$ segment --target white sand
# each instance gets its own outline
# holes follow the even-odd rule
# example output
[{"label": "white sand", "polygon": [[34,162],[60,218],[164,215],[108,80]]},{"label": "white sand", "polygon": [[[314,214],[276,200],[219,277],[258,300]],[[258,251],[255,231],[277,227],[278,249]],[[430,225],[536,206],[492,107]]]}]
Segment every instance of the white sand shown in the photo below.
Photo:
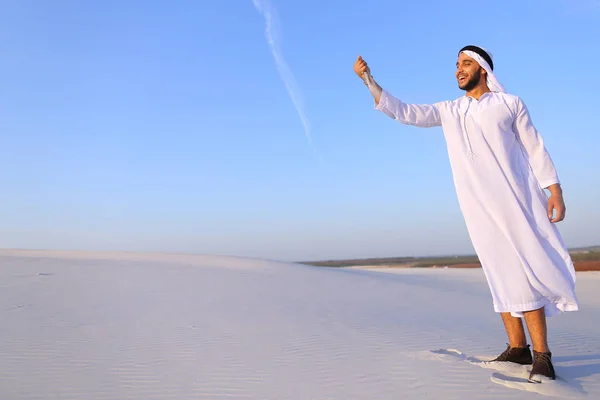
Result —
[{"label": "white sand", "polygon": [[[562,380],[536,385],[527,383],[519,390],[496,383],[499,372],[465,362],[468,356],[492,356],[503,350],[506,342],[498,314],[493,313],[491,301],[481,270],[428,269],[388,269],[379,270],[333,269],[237,258],[158,254],[47,252],[0,250],[0,399],[178,399],[328,400],[445,399],[538,399],[543,397],[526,389],[557,397],[600,399],[600,343],[598,331],[600,320],[600,274],[592,272],[578,274],[578,291],[582,311],[554,317],[549,322],[556,369]],[[527,373],[517,368],[500,373],[515,376]]]}]

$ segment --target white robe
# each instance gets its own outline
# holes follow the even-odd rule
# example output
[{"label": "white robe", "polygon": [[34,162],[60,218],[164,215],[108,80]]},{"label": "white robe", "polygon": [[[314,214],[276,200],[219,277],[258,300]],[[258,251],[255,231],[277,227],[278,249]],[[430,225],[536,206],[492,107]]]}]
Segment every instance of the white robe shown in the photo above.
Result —
[{"label": "white robe", "polygon": [[518,96],[495,92],[487,92],[478,100],[467,95],[455,100],[426,105],[406,104],[384,90],[376,109],[401,123],[422,127],[442,126],[446,141],[456,192],[472,243],[480,260],[492,295],[494,310],[498,312],[511,312],[513,316],[522,317],[522,312],[544,307],[546,316],[552,316],[564,311],[577,311],[578,305],[575,290],[575,271],[571,258],[555,224],[549,220],[547,209],[548,198],[543,189],[559,181],[554,165],[532,120],[524,103]]}]

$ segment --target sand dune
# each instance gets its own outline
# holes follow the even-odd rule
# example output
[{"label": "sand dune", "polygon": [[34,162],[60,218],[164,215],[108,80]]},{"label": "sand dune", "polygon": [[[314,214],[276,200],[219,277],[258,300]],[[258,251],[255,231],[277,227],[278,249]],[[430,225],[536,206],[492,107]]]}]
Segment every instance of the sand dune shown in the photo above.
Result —
[{"label": "sand dune", "polygon": [[506,341],[498,315],[494,314],[481,270],[423,269],[390,269],[380,270],[336,269],[240,258],[165,254],[56,252],[1,250],[0,261],[0,399],[255,399],[342,400],[359,399],[537,399],[540,393],[550,396],[600,398],[600,343],[597,338],[600,318],[599,273],[593,272],[578,275],[578,291],[582,311],[559,316],[549,321],[557,372],[562,380],[540,385],[522,385],[517,379],[527,371],[511,369],[502,372],[483,368],[475,360],[490,357],[503,350]]}]

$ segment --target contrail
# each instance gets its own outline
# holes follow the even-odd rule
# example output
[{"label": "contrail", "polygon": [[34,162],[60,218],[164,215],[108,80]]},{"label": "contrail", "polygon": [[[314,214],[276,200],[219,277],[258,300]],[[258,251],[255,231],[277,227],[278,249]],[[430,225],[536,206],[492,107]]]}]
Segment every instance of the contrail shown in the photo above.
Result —
[{"label": "contrail", "polygon": [[312,147],[311,129],[309,121],[304,110],[303,102],[299,88],[293,75],[282,54],[279,46],[277,26],[278,22],[275,10],[271,6],[268,0],[252,0],[254,6],[264,17],[266,25],[265,32],[265,36],[275,61],[276,67],[294,105],[303,125],[305,134]]}]

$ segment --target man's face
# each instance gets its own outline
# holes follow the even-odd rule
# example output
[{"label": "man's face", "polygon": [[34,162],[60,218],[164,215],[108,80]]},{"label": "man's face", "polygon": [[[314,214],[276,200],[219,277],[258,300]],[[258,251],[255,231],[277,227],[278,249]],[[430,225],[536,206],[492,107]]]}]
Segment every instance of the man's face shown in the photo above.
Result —
[{"label": "man's face", "polygon": [[476,87],[480,80],[482,76],[482,69],[478,63],[473,59],[469,57],[463,53],[460,53],[456,66],[457,66],[456,73],[459,88],[466,91],[469,91]]}]

